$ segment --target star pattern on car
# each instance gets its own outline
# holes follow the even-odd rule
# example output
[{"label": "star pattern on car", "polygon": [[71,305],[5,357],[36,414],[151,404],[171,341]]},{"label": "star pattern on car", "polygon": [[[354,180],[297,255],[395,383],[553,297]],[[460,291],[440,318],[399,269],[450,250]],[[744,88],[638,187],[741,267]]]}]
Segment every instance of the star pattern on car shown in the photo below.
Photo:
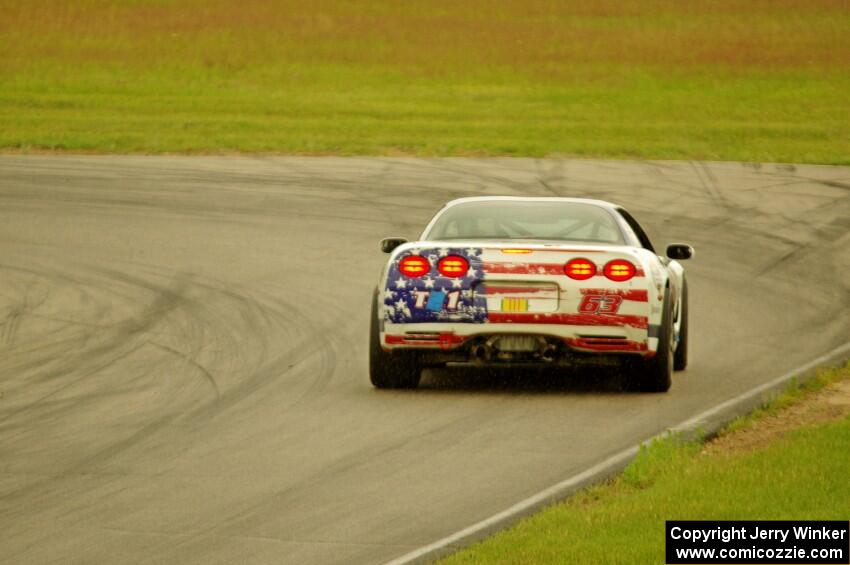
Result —
[{"label": "star pattern on car", "polygon": [[[411,249],[401,253],[390,263],[388,275],[389,287],[383,290],[384,320],[396,323],[433,322],[451,320],[477,322],[485,322],[487,317],[486,300],[484,296],[476,296],[471,288],[483,281],[484,273],[481,258],[482,250],[478,248],[462,248],[440,247]],[[426,258],[430,263],[431,271],[422,277],[406,277],[399,271],[399,262],[408,255],[419,255]],[[469,268],[463,277],[446,277],[437,272],[437,265],[440,259],[449,256],[461,256],[469,262]],[[427,293],[425,299],[421,298],[421,293]]]}]

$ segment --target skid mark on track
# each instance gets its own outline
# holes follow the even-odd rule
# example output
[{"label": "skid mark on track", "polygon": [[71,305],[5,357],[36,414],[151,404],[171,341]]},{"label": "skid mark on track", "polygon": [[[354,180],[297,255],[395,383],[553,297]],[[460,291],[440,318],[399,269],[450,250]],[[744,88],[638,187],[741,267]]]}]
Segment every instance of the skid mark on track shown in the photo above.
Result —
[{"label": "skid mark on track", "polygon": [[692,167],[703,188],[715,204],[724,208],[728,207],[726,200],[720,191],[718,184],[717,179],[704,162],[698,161],[690,161]]},{"label": "skid mark on track", "polygon": [[[179,410],[177,405],[150,420],[157,425],[145,425],[136,432],[76,464],[50,477],[12,493],[7,501],[25,498],[54,482],[67,482],[84,469],[89,472],[173,423],[221,414],[270,385],[278,383],[290,372],[301,370],[306,362],[311,362],[309,377],[280,407],[293,406],[313,401],[330,382],[336,365],[335,345],[325,325],[317,326],[298,307],[262,293],[250,297],[243,288],[195,276],[155,272],[143,277],[112,269],[93,268],[90,272],[97,274],[93,281],[79,280],[80,286],[99,285],[90,291],[95,301],[117,296],[127,300],[136,300],[139,293],[153,297],[145,308],[114,324],[70,323],[73,327],[94,335],[88,347],[77,349],[78,340],[72,340],[49,353],[47,372],[42,378],[56,383],[47,393],[18,408],[0,415],[6,434],[28,428],[29,417],[11,424],[20,415],[48,417],[51,421],[80,409],[85,402],[108,401],[109,395],[88,396],[87,400],[71,398],[57,402],[52,399],[79,385],[87,384],[105,370],[148,345],[188,364],[203,377],[215,394],[192,411]],[[205,348],[212,348],[211,361],[217,364],[236,355],[235,363],[243,372],[237,382],[230,382],[224,390],[211,369],[196,357]],[[273,351],[267,342],[267,335],[284,336],[285,347]],[[251,358],[238,359],[244,340],[249,340]],[[43,278],[62,279],[55,273],[39,272]],[[102,285],[110,286],[110,292],[98,297]],[[159,278],[169,281],[166,285],[152,281]],[[240,336],[233,334],[234,328],[242,328]],[[325,313],[312,311],[321,318]],[[61,360],[60,368],[55,361],[57,357]],[[105,391],[111,386],[104,381]]]},{"label": "skid mark on track", "polygon": [[[60,394],[97,376],[111,365],[149,345],[191,365],[215,392],[214,396],[189,411],[177,404],[152,413],[126,435],[73,463],[27,483],[0,498],[6,507],[0,514],[0,518],[9,519],[26,503],[29,515],[47,511],[56,504],[57,499],[82,494],[92,488],[92,481],[80,480],[83,475],[98,474],[98,469],[168,429],[170,445],[190,444],[195,438],[182,432],[175,434],[174,424],[180,422],[183,429],[202,430],[197,425],[211,417],[221,414],[271,385],[277,384],[291,371],[301,372],[304,363],[310,362],[309,377],[280,406],[284,409],[313,401],[330,382],[337,361],[332,341],[323,337],[329,328],[314,327],[298,308],[267,296],[249,297],[234,289],[224,289],[214,282],[185,277],[165,290],[159,285],[131,275],[110,273],[109,278],[137,288],[144,288],[158,295],[147,308],[114,327],[107,328],[108,339],[97,339],[95,346],[75,353],[78,365],[66,372],[54,372],[52,378],[61,380],[47,394],[14,411],[7,411],[0,420],[6,420],[2,434],[8,439],[28,430],[30,416],[54,420],[84,409],[87,403],[110,400],[110,393],[54,400]],[[211,370],[183,351],[150,337],[160,325],[174,324],[176,319],[214,320],[213,328],[228,328],[228,319],[218,317],[223,305],[233,308],[227,311],[241,321],[239,325],[256,330],[256,337],[263,341],[267,330],[292,327],[300,337],[273,354],[265,341],[251,351],[259,357],[244,360],[246,373],[223,391]],[[211,336],[190,329],[185,343],[192,352]],[[241,339],[230,340],[226,339],[216,347],[225,347],[221,357],[229,357],[228,351],[238,353]],[[10,425],[19,416],[29,416]],[[108,383],[102,383],[107,392],[111,387]],[[174,335],[173,330],[160,335]],[[94,329],[103,334],[103,328]]]},{"label": "skid mark on track", "polygon": [[[850,230],[850,195],[837,199],[833,199],[808,209],[793,217],[788,214],[780,213],[775,215],[785,223],[795,225],[806,231],[808,235],[808,241],[791,241],[792,249],[771,260],[757,272],[757,277],[761,277],[788,263],[797,258],[806,257],[806,253],[817,253],[821,247],[828,246],[846,236]],[[832,214],[836,217],[829,219]]]},{"label": "skid mark on track", "polygon": [[11,308],[6,317],[3,325],[2,338],[3,343],[10,344],[12,341],[19,324],[24,311],[23,307],[19,305],[16,305]]},{"label": "skid mark on track", "polygon": [[214,391],[216,397],[220,397],[220,392],[213,375],[202,365],[195,360],[184,353],[165,345],[155,342],[157,341],[149,340],[146,343],[170,353],[187,362],[191,366],[198,370],[203,375],[205,379],[210,385]]}]

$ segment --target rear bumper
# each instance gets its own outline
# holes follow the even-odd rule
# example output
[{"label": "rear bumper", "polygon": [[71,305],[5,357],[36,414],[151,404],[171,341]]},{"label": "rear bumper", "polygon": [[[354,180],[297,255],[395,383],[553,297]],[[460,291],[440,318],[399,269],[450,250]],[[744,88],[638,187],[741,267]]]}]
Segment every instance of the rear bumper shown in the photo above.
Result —
[{"label": "rear bumper", "polygon": [[575,325],[553,324],[489,323],[482,324],[462,323],[401,324],[385,323],[380,335],[382,347],[386,350],[401,349],[415,349],[447,352],[464,350],[474,344],[500,334],[519,334],[545,337],[547,341],[561,343],[572,351],[584,353],[613,354],[638,354],[647,357],[654,355],[657,347],[657,338],[650,338],[647,328],[627,326]]}]

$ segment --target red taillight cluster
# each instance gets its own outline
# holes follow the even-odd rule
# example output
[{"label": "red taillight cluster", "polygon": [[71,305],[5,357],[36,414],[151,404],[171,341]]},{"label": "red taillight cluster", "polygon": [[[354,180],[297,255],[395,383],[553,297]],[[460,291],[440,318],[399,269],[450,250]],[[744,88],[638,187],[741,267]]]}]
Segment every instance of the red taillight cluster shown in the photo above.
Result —
[{"label": "red taillight cluster", "polygon": [[399,271],[408,277],[419,277],[428,273],[430,269],[430,264],[426,258],[419,255],[407,255],[399,261]]},{"label": "red taillight cluster", "polygon": [[437,268],[440,274],[447,277],[459,278],[464,276],[468,272],[469,264],[467,260],[459,256],[452,255],[445,257],[438,262]]},{"label": "red taillight cluster", "polygon": [[576,280],[585,280],[593,277],[596,273],[596,266],[592,261],[582,258],[575,258],[566,263],[564,267],[565,274],[569,277]]},{"label": "red taillight cluster", "polygon": [[635,276],[636,272],[635,266],[630,262],[625,260],[617,259],[611,261],[606,264],[603,270],[606,277],[611,280],[617,282],[623,282],[628,280]]},{"label": "red taillight cluster", "polygon": [[[438,272],[443,276],[447,277],[458,278],[465,276],[469,269],[469,264],[467,260],[460,256],[450,255],[443,258],[438,262],[437,267]],[[399,262],[399,271],[406,276],[413,278],[422,276],[428,273],[431,269],[431,265],[425,257],[418,255],[409,255],[402,258]]]},{"label": "red taillight cluster", "polygon": [[[602,273],[609,279],[616,282],[624,282],[634,277],[636,273],[636,268],[631,262],[621,259],[615,259],[607,263],[604,267]],[[592,261],[582,258],[575,258],[566,263],[564,267],[564,271],[567,276],[576,280],[587,280],[597,274],[597,267]]]}]

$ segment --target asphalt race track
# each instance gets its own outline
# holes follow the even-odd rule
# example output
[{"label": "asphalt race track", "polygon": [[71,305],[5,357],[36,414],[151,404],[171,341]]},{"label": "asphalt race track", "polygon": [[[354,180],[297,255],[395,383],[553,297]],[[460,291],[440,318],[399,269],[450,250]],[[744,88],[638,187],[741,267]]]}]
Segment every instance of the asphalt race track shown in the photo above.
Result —
[{"label": "asphalt race track", "polygon": [[[94,562],[225,563],[374,563],[384,561],[454,532],[699,412],[816,357],[850,339],[850,168],[726,163],[497,159],[4,156],[0,162],[0,563]],[[676,376],[669,394],[624,393],[611,376],[590,373],[538,374],[431,372],[416,392],[374,391],[366,367],[369,301],[383,259],[377,240],[386,235],[415,236],[443,202],[462,195],[582,195],[621,202],[648,228],[658,248],[674,240],[693,243],[697,257],[687,264],[691,299],[691,367]]]}]

